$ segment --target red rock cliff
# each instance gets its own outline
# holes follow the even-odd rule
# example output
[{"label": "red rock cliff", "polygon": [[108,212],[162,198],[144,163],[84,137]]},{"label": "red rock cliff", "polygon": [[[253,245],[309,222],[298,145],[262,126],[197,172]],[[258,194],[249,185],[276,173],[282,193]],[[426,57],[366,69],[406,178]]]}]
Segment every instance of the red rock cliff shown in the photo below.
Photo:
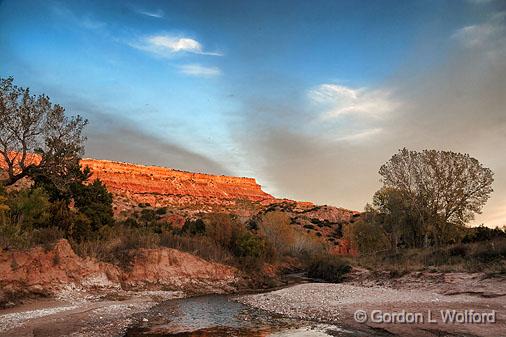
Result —
[{"label": "red rock cliff", "polygon": [[[269,203],[277,199],[263,191],[254,178],[223,176],[188,172],[155,166],[147,166],[106,160],[84,159],[80,162],[83,167],[88,166],[92,172],[92,179],[99,178],[107,187],[114,197],[115,212],[117,215],[141,203],[148,203],[154,207],[173,206],[180,209],[192,212],[201,211],[213,211],[243,213],[247,213],[248,204]],[[6,166],[0,157],[0,167]],[[37,162],[38,158],[34,155],[33,161]],[[23,182],[17,185],[23,186]]]},{"label": "red rock cliff", "polygon": [[156,207],[173,205],[180,206],[202,206],[209,207],[213,205],[222,206],[234,206],[239,201],[256,202],[274,200],[272,196],[263,191],[253,178],[223,176],[186,172],[163,167],[138,165],[105,160],[83,159],[82,166],[88,166],[93,171],[92,179],[97,178],[103,181],[109,190],[115,197],[115,203],[120,211],[129,208],[127,204],[148,203]]}]

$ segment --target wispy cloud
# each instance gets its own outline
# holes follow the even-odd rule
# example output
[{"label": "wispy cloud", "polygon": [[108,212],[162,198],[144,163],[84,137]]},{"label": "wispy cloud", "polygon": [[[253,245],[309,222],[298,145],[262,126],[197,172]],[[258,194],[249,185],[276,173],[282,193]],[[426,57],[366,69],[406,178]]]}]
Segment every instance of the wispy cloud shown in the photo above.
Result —
[{"label": "wispy cloud", "polygon": [[165,16],[165,15],[164,11],[160,9],[152,10],[147,10],[140,9],[136,10],[136,12],[142,15],[155,18],[164,18]]},{"label": "wispy cloud", "polygon": [[363,88],[357,89],[335,84],[322,84],[309,91],[309,97],[315,104],[321,107],[324,111],[322,115],[323,118],[333,118],[346,115],[359,116],[368,116],[379,117],[397,108],[399,104],[391,99],[389,91],[383,90],[371,90]]},{"label": "wispy cloud", "polygon": [[203,77],[213,77],[218,76],[222,74],[221,70],[217,67],[209,67],[198,64],[186,64],[188,65],[183,65],[179,67],[181,73],[192,76]]},{"label": "wispy cloud", "polygon": [[96,19],[93,15],[89,14],[78,15],[68,8],[63,5],[60,4],[56,5],[52,5],[51,9],[53,13],[67,21],[71,22],[83,28],[90,30],[100,30],[106,27],[107,25],[106,23]]},{"label": "wispy cloud", "polygon": [[474,4],[480,5],[483,4],[489,3],[494,1],[496,0],[467,0],[467,2]]},{"label": "wispy cloud", "polygon": [[487,21],[477,24],[466,26],[457,30],[452,36],[468,48],[478,48],[493,42],[495,45],[499,39],[504,41],[504,37],[506,34],[506,12],[502,12],[492,15]]},{"label": "wispy cloud", "polygon": [[169,34],[159,34],[145,37],[138,41],[130,44],[132,47],[146,51],[159,56],[168,57],[181,53],[190,53],[204,55],[219,56],[223,56],[223,54],[219,52],[210,52],[205,50],[200,42],[192,38],[186,37],[167,35]]},{"label": "wispy cloud", "polygon": [[383,130],[382,128],[372,128],[363,130],[351,133],[347,135],[342,136],[336,139],[337,141],[356,142],[356,143],[368,140],[372,137],[375,136],[379,135]]}]

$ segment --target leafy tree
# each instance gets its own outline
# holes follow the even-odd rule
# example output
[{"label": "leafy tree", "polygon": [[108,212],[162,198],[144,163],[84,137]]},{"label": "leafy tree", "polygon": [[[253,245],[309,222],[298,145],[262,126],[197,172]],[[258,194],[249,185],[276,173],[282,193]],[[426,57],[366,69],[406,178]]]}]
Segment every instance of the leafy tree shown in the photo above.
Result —
[{"label": "leafy tree", "polygon": [[78,115],[70,118],[65,116],[65,109],[59,105],[53,104],[46,95],[31,95],[30,90],[13,85],[13,77],[5,79],[0,78],[0,156],[3,168],[6,172],[6,178],[1,179],[4,185],[9,186],[26,176],[52,183],[56,189],[67,192],[74,180],[81,178],[77,172],[80,168],[79,161],[84,149],[83,145],[85,138],[82,133],[87,121]]},{"label": "leafy tree", "polygon": [[492,191],[493,172],[468,155],[449,151],[424,150],[420,152],[408,150],[404,148],[397,153],[386,163],[379,170],[384,186],[396,189],[405,196],[413,216],[423,223],[424,228],[437,244],[451,240],[455,233],[455,228],[464,225],[473,218],[475,213],[481,213],[482,208],[489,198]]}]

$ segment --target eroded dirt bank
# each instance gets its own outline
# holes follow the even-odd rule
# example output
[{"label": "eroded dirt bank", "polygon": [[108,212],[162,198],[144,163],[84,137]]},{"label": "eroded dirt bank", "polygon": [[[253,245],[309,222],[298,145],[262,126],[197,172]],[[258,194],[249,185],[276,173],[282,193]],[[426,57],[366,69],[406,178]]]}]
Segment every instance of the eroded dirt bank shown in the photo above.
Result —
[{"label": "eroded dirt bank", "polygon": [[119,290],[180,290],[192,293],[214,293],[231,292],[242,280],[237,269],[217,263],[209,262],[190,254],[173,249],[166,248],[148,249],[140,249],[136,251],[130,264],[124,268],[87,258],[82,258],[76,255],[67,240],[59,240],[50,251],[40,247],[24,251],[6,251],[0,252],[0,303],[5,304],[20,297],[34,295],[58,297],[61,292],[72,288],[75,292],[98,291],[112,293]]},{"label": "eroded dirt bank", "polygon": [[119,335],[128,325],[133,314],[145,311],[154,305],[164,300],[198,294],[221,293],[232,293],[243,284],[244,280],[237,269],[217,263],[206,261],[193,255],[169,248],[141,249],[135,251],[130,264],[124,268],[90,259],[77,256],[66,240],[60,240],[49,250],[39,247],[24,251],[0,251],[0,303],[5,308],[0,311],[0,336],[58,336],[62,335],[83,336],[110,336]]}]

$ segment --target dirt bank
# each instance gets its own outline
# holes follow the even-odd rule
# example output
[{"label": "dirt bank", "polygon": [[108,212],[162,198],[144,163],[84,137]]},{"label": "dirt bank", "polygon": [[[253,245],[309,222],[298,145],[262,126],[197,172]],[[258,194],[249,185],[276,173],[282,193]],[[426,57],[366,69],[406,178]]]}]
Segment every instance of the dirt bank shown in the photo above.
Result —
[{"label": "dirt bank", "polygon": [[217,263],[206,261],[196,256],[173,249],[165,248],[136,250],[130,264],[124,268],[87,258],[83,259],[75,254],[67,240],[60,240],[49,250],[39,247],[24,251],[0,251],[0,304],[9,306],[15,304],[17,299],[33,296],[58,298],[63,294],[89,293],[94,295],[98,292],[112,294],[124,290],[179,290],[194,294],[232,292],[243,281],[237,269]]}]

